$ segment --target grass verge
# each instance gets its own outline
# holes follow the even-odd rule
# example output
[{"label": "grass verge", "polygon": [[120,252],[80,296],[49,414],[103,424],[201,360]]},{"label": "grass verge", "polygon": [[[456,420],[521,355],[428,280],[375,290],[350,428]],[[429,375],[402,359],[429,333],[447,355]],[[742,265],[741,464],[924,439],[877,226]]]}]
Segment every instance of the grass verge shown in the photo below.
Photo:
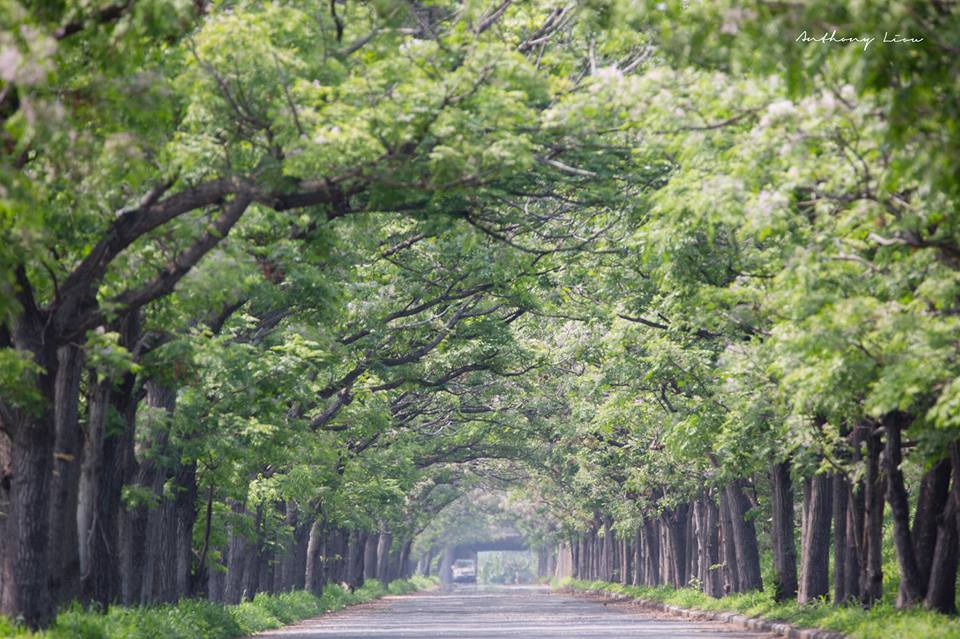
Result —
[{"label": "grass verge", "polygon": [[389,594],[405,594],[425,589],[436,584],[433,578],[414,577],[408,580],[398,580],[385,585],[373,579],[352,593],[336,585],[328,585],[320,597],[304,590],[271,595],[259,593],[251,600],[235,605],[224,605],[202,600],[186,599],[174,604],[127,608],[113,607],[105,614],[76,605],[60,613],[53,626],[43,632],[31,632],[15,625],[5,618],[0,617],[0,637],[23,639],[234,639],[265,630],[275,629],[291,623],[356,604],[367,602]]},{"label": "grass verge", "polygon": [[733,612],[748,616],[789,623],[799,627],[824,629],[842,633],[853,639],[960,639],[960,619],[922,609],[899,611],[886,602],[867,610],[854,606],[834,606],[828,603],[800,605],[795,602],[777,603],[766,591],[731,595],[718,599],[712,598],[693,588],[675,589],[669,586],[651,587],[637,587],[605,582],[565,579],[556,582],[555,586],[587,591],[606,591],[690,609]]}]

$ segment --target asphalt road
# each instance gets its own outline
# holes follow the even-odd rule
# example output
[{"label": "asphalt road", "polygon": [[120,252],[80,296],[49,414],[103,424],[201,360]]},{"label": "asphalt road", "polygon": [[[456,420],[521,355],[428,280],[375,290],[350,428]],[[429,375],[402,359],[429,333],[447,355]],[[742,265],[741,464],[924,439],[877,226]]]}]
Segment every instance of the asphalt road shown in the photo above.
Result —
[{"label": "asphalt road", "polygon": [[538,639],[572,637],[584,639],[761,639],[772,635],[743,630],[720,623],[692,621],[645,612],[625,604],[604,603],[551,592],[541,587],[459,587],[451,592],[431,592],[383,599],[258,635],[257,639],[397,639],[405,638],[482,639],[512,638],[519,639]]}]

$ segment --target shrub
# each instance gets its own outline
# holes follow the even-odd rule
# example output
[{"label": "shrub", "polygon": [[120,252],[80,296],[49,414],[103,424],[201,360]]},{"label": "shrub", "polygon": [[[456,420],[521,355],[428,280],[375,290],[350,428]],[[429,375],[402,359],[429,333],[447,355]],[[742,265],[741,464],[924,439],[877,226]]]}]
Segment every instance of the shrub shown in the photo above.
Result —
[{"label": "shrub", "polygon": [[898,611],[888,602],[881,603],[868,610],[855,606],[834,606],[828,603],[800,605],[794,601],[777,603],[769,592],[759,591],[729,595],[718,600],[692,588],[675,589],[669,586],[648,587],[644,586],[636,587],[597,581],[583,581],[566,578],[556,582],[556,586],[588,591],[606,591],[691,609],[715,611],[730,611],[753,617],[761,617],[805,627],[813,627],[840,632],[853,639],[960,639],[960,620],[927,610],[917,609]]},{"label": "shrub", "polygon": [[203,600],[182,600],[176,604],[148,606],[132,608],[112,607],[105,615],[94,609],[84,609],[77,603],[59,614],[54,625],[48,631],[33,633],[0,616],[0,638],[35,639],[232,639],[281,626],[353,604],[370,601],[388,594],[403,594],[430,587],[436,583],[435,579],[415,577],[409,580],[398,580],[385,586],[377,580],[368,580],[363,586],[352,593],[335,584],[328,585],[320,597],[306,591],[287,592],[274,595],[262,593],[256,595],[253,600],[229,606]]}]

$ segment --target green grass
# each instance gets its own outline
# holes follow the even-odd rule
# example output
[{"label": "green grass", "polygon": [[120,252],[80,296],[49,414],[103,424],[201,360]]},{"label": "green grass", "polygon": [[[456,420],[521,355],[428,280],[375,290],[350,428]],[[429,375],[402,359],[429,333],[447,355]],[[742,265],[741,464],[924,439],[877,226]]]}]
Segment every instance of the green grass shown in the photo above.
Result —
[{"label": "green grass", "polygon": [[785,622],[801,627],[826,629],[842,633],[853,639],[960,639],[960,619],[921,609],[902,611],[895,610],[889,603],[883,603],[867,610],[854,606],[835,607],[828,603],[808,605],[800,605],[794,602],[776,603],[768,592],[754,592],[727,596],[720,599],[714,599],[693,588],[675,589],[669,586],[651,587],[634,587],[611,583],[565,579],[557,582],[557,586],[589,591],[606,591],[690,609],[736,612],[747,616]]},{"label": "green grass", "polygon": [[278,628],[296,621],[378,598],[390,594],[407,594],[435,585],[435,579],[418,577],[407,580],[398,580],[385,585],[375,580],[367,581],[364,586],[351,593],[337,585],[328,585],[320,597],[305,591],[288,592],[274,595],[258,594],[250,601],[228,606],[201,600],[182,600],[176,604],[129,608],[113,607],[105,614],[76,605],[60,613],[52,627],[42,632],[31,632],[15,625],[8,619],[0,617],[0,637],[26,639],[234,639],[265,630]]}]

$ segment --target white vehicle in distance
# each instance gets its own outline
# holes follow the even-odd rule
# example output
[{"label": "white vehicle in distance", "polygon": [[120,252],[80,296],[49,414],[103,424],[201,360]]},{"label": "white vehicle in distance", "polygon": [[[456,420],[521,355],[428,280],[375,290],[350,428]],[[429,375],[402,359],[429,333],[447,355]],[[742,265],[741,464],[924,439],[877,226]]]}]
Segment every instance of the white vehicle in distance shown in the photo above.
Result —
[{"label": "white vehicle in distance", "polygon": [[452,566],[452,578],[454,583],[476,583],[476,562],[471,559],[457,559]]}]

